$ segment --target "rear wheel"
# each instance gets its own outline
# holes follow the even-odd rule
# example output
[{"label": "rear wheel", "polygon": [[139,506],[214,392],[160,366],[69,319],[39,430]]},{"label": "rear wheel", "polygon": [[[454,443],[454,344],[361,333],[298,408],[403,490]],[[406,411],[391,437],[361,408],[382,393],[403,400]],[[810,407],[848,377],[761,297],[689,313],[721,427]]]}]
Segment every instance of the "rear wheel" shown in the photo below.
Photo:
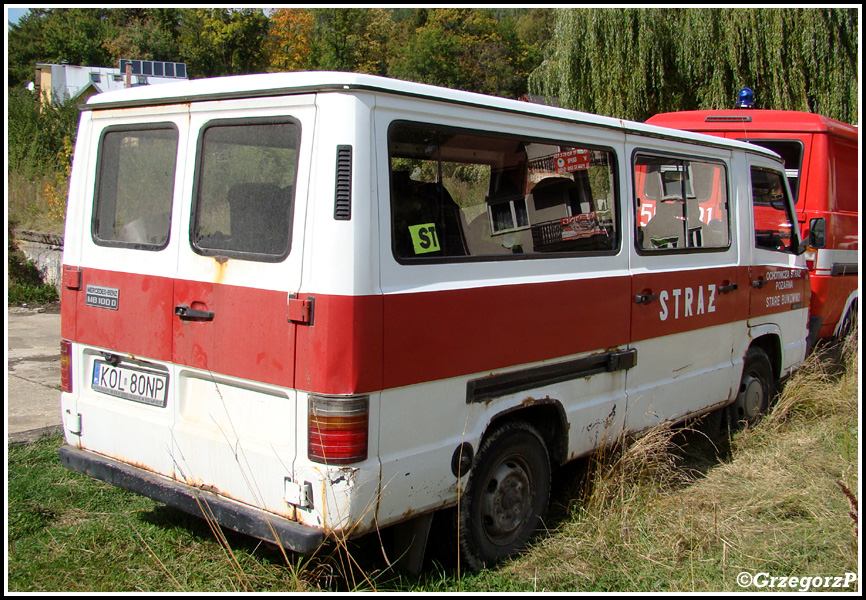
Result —
[{"label": "rear wheel", "polygon": [[492,431],[481,444],[459,510],[459,533],[462,558],[471,569],[478,570],[491,566],[520,552],[542,526],[549,499],[551,467],[547,449],[541,437],[533,427],[524,422],[517,421],[508,423]]},{"label": "rear wheel", "polygon": [[843,322],[840,328],[839,337],[840,339],[844,340],[857,329],[857,300],[855,299],[852,303],[849,309],[843,318]]},{"label": "rear wheel", "polygon": [[737,398],[728,408],[729,422],[732,429],[736,429],[745,425],[754,425],[767,410],[775,389],[775,380],[770,360],[765,351],[758,347],[752,346],[745,356],[743,373]]}]

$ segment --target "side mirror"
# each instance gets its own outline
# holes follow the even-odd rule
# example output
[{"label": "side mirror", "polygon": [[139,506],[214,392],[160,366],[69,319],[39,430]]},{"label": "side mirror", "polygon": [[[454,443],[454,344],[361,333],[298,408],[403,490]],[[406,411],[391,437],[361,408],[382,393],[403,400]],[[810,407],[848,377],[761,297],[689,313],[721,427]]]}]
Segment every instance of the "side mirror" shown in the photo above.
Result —
[{"label": "side mirror", "polygon": [[824,217],[814,218],[810,220],[808,242],[809,246],[816,249],[826,248],[826,221]]}]

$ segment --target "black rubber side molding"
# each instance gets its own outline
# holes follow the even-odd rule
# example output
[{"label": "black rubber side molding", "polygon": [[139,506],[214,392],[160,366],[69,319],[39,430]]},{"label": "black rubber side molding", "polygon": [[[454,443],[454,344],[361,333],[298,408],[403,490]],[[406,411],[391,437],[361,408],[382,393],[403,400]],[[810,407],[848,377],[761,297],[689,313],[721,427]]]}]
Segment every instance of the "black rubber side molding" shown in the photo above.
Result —
[{"label": "black rubber side molding", "polygon": [[579,359],[537,367],[470,380],[467,384],[467,403],[482,402],[492,398],[561,382],[590,376],[602,373],[630,369],[636,365],[637,349],[625,349],[599,354]]},{"label": "black rubber side molding", "polygon": [[[153,499],[201,518],[213,518],[221,525],[229,529],[273,543],[279,543],[286,549],[305,554],[311,554],[323,545],[326,536],[322,530],[296,523],[273,514],[164,477],[142,469],[87,451],[64,445],[59,450],[60,464],[71,470]],[[211,514],[206,517],[202,509],[206,510]]]}]

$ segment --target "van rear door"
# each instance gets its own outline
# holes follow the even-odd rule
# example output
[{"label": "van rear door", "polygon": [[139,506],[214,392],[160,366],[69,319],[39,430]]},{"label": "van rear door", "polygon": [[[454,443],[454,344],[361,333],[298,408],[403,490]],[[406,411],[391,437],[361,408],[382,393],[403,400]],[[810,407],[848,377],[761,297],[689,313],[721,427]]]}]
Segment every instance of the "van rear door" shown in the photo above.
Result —
[{"label": "van rear door", "polygon": [[290,305],[300,287],[305,207],[315,111],[312,95],[281,98],[196,103],[191,106],[186,189],[190,190],[191,204],[182,216],[177,275],[171,304],[172,360],[176,365],[175,387],[177,399],[173,438],[179,477],[192,484],[203,480],[227,496],[277,513],[286,513],[284,478],[289,476],[296,452],[295,333],[298,324],[289,318]]},{"label": "van rear door", "polygon": [[64,399],[68,430],[77,436],[79,446],[171,476],[174,467],[170,452],[171,442],[173,376],[170,363],[172,355],[172,305],[180,232],[179,222],[182,192],[182,152],[188,133],[188,106],[177,105],[153,111],[138,109],[90,111],[83,113],[77,159],[87,163],[82,177],[79,162],[71,189],[64,261],[66,272],[63,302],[63,336],[75,343],[73,393]]}]

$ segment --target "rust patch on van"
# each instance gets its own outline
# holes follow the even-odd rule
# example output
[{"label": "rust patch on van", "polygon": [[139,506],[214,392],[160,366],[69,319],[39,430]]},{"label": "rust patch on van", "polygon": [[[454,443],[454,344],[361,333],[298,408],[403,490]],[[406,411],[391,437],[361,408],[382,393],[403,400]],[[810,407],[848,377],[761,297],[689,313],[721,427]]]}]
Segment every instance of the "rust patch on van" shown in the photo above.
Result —
[{"label": "rust patch on van", "polygon": [[224,281],[228,263],[229,259],[223,256],[214,256],[215,265],[214,282],[217,283],[221,283]]},{"label": "rust patch on van", "polygon": [[609,414],[603,419],[594,422],[587,425],[585,429],[588,433],[595,429],[600,427],[604,430],[606,430],[611,426],[616,415],[616,404],[614,404]]},{"label": "rust patch on van", "polygon": [[541,404],[547,403],[551,401],[551,399],[549,396],[545,396],[545,397],[541,399],[537,399],[533,397],[527,397],[521,401],[521,405],[525,407]]}]

